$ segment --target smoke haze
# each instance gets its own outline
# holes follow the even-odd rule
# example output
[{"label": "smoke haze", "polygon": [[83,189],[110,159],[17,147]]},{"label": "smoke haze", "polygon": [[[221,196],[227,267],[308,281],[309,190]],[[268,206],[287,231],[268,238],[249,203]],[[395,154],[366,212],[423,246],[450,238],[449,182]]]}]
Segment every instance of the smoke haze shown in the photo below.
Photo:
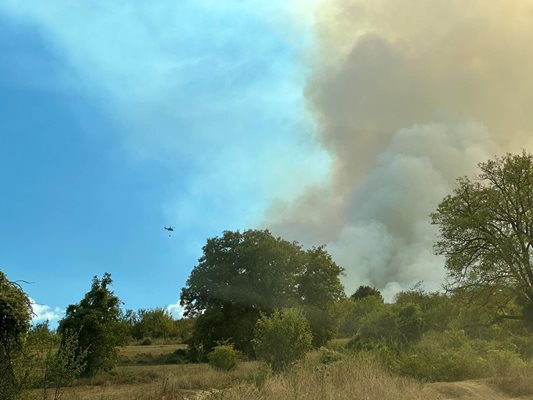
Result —
[{"label": "smoke haze", "polygon": [[435,239],[435,228],[429,224],[429,217],[443,197],[451,191],[457,177],[475,173],[477,163],[505,152],[531,148],[533,89],[533,53],[533,1],[437,0],[421,2],[416,0],[323,1],[316,10],[314,49],[310,58],[311,74],[306,89],[307,104],[315,119],[317,140],[331,155],[333,164],[328,183],[311,188],[295,202],[274,204],[269,213],[268,224],[274,233],[309,244],[327,243],[337,262],[346,269],[345,287],[350,294],[359,284],[372,284],[384,290],[387,297],[422,280],[429,289],[438,289],[444,276],[443,260],[433,255],[432,246]]}]

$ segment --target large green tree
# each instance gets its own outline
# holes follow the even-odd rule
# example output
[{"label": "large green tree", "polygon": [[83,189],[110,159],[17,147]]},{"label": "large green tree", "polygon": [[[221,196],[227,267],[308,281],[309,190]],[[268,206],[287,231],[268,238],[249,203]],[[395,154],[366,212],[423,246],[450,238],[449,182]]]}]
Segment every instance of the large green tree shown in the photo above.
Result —
[{"label": "large green tree", "polygon": [[262,313],[270,314],[277,309],[298,306],[307,311],[314,334],[318,336],[329,336],[328,332],[321,332],[324,322],[316,316],[319,310],[327,311],[333,302],[345,295],[339,279],[342,269],[334,263],[329,255],[322,247],[305,250],[297,242],[290,242],[274,236],[267,230],[248,230],[243,232],[225,231],[222,236],[208,239],[198,264],[191,273],[181,294],[181,303],[185,308],[185,316],[197,317],[192,340],[193,346],[209,350],[219,341],[231,339],[237,348],[249,354],[253,353],[251,342],[256,322]]},{"label": "large green tree", "polygon": [[30,322],[32,314],[31,301],[19,285],[8,280],[5,274],[0,271],[0,399],[9,399],[13,398],[20,388],[21,382],[21,377],[17,375],[17,365],[20,360],[25,339],[30,327]]},{"label": "large green tree", "polygon": [[110,274],[105,273],[101,280],[95,276],[92,281],[91,289],[78,304],[69,305],[66,311],[66,316],[59,323],[58,332],[64,336],[69,332],[74,332],[78,334],[78,344],[77,355],[87,351],[86,362],[83,375],[92,375],[99,371],[111,369],[117,358],[116,347],[124,342],[123,329],[119,319],[120,315],[120,300],[108,287],[113,283]]},{"label": "large green tree", "polygon": [[496,294],[507,293],[508,297],[504,301],[514,301],[522,305],[523,315],[515,316],[501,314],[499,318],[524,318],[531,319],[533,315],[533,155],[524,152],[518,155],[508,155],[479,164],[480,174],[472,179],[466,177],[460,179],[453,193],[445,198],[432,216],[432,221],[439,227],[440,237],[435,247],[436,253],[445,256],[450,288],[463,291],[474,290],[478,296],[484,292],[489,297]]}]

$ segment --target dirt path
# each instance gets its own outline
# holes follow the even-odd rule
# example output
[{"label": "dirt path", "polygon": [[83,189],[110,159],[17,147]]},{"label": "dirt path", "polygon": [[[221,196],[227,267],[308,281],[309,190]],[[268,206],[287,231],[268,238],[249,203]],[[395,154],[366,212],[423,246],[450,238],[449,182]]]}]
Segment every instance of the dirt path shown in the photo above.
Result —
[{"label": "dirt path", "polygon": [[487,383],[483,381],[463,381],[461,382],[443,382],[428,384],[427,387],[438,394],[440,399],[447,400],[457,399],[466,400],[474,400],[478,399],[491,400],[504,400],[519,399],[524,400],[529,399],[533,399],[531,396],[518,398],[509,396],[496,390]]}]

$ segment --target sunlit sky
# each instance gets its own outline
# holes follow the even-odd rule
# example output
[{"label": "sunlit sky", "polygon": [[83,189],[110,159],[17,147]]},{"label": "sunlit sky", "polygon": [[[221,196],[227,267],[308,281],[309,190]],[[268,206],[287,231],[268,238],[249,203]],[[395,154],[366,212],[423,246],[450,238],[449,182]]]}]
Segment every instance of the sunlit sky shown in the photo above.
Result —
[{"label": "sunlit sky", "polygon": [[[111,272],[115,291],[129,309],[174,305],[206,239],[228,230],[261,227],[266,210],[274,199],[290,199],[312,184],[325,179],[330,163],[328,155],[313,142],[313,122],[307,112],[302,90],[308,73],[305,61],[311,33],[285,1],[181,1],[163,0],[155,2],[65,1],[1,1],[0,5],[0,268],[12,280],[25,280],[24,289],[37,304],[37,320],[49,319],[56,322],[67,305],[80,301],[94,275]],[[168,225],[176,227],[171,237],[162,228]]]}]

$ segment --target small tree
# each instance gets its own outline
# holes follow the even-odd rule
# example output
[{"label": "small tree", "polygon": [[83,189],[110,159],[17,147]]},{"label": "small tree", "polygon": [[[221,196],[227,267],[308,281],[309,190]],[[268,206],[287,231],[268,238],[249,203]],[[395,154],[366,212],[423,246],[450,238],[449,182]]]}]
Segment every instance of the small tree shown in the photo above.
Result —
[{"label": "small tree", "polygon": [[80,355],[83,351],[87,351],[87,357],[83,375],[89,376],[103,370],[110,370],[116,361],[116,347],[124,342],[123,331],[119,318],[120,314],[120,299],[108,289],[112,282],[110,274],[105,273],[102,279],[93,278],[91,289],[78,304],[68,306],[65,318],[60,321],[58,332],[64,337],[67,332],[78,332],[78,347],[76,351],[76,356]]},{"label": "small tree", "polygon": [[22,350],[25,339],[30,327],[30,322],[32,311],[30,300],[19,285],[8,280],[5,274],[0,271],[0,395],[2,399],[9,399],[14,398],[17,393],[21,388],[21,376],[17,376],[17,364],[22,354]]},{"label": "small tree", "polygon": [[297,309],[285,309],[276,311],[269,316],[264,315],[256,322],[255,336],[252,342],[258,359],[262,360],[270,364],[274,371],[279,371],[286,368],[292,363],[302,358],[311,347],[312,341],[312,335],[310,326],[302,312]]},{"label": "small tree", "polygon": [[221,343],[213,348],[213,349],[207,356],[210,365],[218,369],[228,371],[233,369],[237,366],[238,362],[238,352],[234,348],[232,344],[226,343]]},{"label": "small tree", "polygon": [[77,332],[65,331],[62,338],[59,348],[55,354],[50,347],[44,363],[43,390],[43,400],[48,400],[49,388],[52,391],[54,400],[59,400],[62,395],[64,387],[71,385],[74,380],[81,375],[85,368],[87,355],[87,349],[80,349]]}]

